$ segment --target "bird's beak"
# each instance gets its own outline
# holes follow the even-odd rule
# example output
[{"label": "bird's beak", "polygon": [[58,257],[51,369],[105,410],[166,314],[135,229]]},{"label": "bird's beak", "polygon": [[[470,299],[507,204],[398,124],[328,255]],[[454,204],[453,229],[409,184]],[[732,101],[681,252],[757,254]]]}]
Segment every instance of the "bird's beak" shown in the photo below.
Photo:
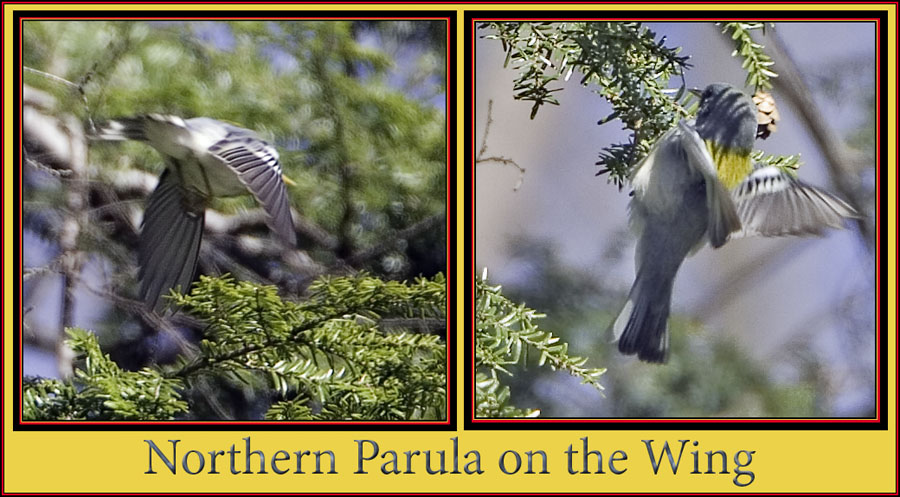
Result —
[{"label": "bird's beak", "polygon": [[701,97],[702,95],[703,90],[695,87],[688,90],[691,93],[698,97]]},{"label": "bird's beak", "polygon": [[292,187],[297,186],[296,182],[295,182],[287,176],[283,174],[282,178],[285,184]]}]

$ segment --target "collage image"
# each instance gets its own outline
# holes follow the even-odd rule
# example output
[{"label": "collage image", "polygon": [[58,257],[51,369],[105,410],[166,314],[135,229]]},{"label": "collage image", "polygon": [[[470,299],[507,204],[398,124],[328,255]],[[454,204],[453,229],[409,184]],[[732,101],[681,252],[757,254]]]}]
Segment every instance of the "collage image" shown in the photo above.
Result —
[{"label": "collage image", "polygon": [[[436,4],[402,11],[387,5],[271,5],[269,9],[204,10],[184,3],[170,10],[77,9],[5,3],[4,271],[4,468],[4,494],[109,492],[194,493],[488,493],[881,492],[896,484],[897,424],[895,305],[895,221],[882,218],[896,209],[896,41],[896,3],[828,11],[736,5],[733,12],[673,9],[660,5],[511,6]],[[851,483],[828,473],[817,456],[838,445],[866,455],[842,468],[860,476]],[[61,452],[60,480],[39,478],[34,462],[48,442]],[[96,463],[114,476],[91,478]]]}]

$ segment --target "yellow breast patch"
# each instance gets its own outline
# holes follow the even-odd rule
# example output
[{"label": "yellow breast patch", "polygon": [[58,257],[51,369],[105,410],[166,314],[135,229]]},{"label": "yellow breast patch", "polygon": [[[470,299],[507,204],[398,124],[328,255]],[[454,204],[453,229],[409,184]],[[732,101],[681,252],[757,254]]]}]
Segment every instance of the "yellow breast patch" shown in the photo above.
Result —
[{"label": "yellow breast patch", "polygon": [[709,140],[704,140],[715,164],[719,180],[723,183],[728,190],[731,190],[747,177],[752,172],[752,166],[750,156],[751,151],[724,147]]}]

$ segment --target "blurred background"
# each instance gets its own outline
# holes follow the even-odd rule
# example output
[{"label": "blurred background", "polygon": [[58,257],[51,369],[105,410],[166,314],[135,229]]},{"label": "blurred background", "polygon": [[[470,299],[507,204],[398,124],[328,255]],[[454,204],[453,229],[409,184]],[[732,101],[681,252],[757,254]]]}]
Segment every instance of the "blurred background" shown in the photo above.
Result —
[{"label": "blurred background", "polygon": [[149,146],[135,142],[89,143],[84,134],[96,120],[151,113],[212,117],[251,129],[278,148],[283,170],[296,185],[289,186],[299,250],[285,250],[265,227],[260,210],[251,196],[217,200],[208,210],[199,266],[202,274],[231,273],[236,279],[278,286],[282,298],[298,300],[317,276],[365,271],[385,279],[400,280],[446,272],[446,113],[447,21],[414,20],[240,21],[88,21],[25,21],[22,28],[24,161],[23,170],[23,310],[24,374],[56,378],[72,369],[62,338],[63,326],[78,326],[97,332],[102,345],[123,368],[137,368],[147,362],[146,349],[156,350],[158,362],[170,361],[178,349],[150,331],[171,326],[191,339],[199,325],[178,314],[161,321],[136,305],[137,241],[144,204],[164,167],[160,155]]},{"label": "blurred background", "polygon": [[[609,368],[600,380],[606,387],[605,397],[564,373],[552,373],[536,367],[514,371],[512,404],[541,410],[544,417],[867,417],[875,415],[875,69],[875,23],[778,23],[757,39],[775,61],[774,95],[781,117],[777,131],[756,146],[769,154],[801,154],[800,178],[852,202],[866,218],[818,238],[757,238],[734,240],[717,250],[706,247],[685,261],[676,280],[670,321],[671,355],[667,365],[646,364],[620,354],[602,335],[623,304],[634,277],[634,239],[627,227],[628,186],[619,191],[595,166],[601,147],[627,137],[617,120],[598,127],[597,122],[611,112],[602,97],[579,84],[580,74],[560,83],[559,106],[546,105],[530,120],[531,103],[513,100],[514,67],[503,68],[505,54],[499,41],[482,38],[490,31],[475,31],[475,149],[486,147],[484,156],[508,158],[522,168],[498,161],[478,162],[475,167],[475,270],[479,276],[486,267],[490,284],[501,284],[507,297],[547,314],[542,327],[562,336],[573,354],[591,358],[585,366]],[[693,67],[684,73],[687,87],[702,87],[721,80],[745,89],[741,60],[732,56],[733,44],[713,23],[646,23],[669,47],[680,46]],[[813,123],[797,110],[816,110],[825,118]]]}]

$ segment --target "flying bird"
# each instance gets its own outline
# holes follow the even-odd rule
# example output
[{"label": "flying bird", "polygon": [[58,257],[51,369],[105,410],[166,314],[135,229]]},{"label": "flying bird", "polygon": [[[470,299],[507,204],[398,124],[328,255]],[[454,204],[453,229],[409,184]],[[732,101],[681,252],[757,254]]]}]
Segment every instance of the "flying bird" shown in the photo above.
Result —
[{"label": "flying bird", "polygon": [[141,225],[138,260],[139,264],[140,298],[149,309],[159,310],[163,308],[160,297],[172,289],[187,291],[196,269],[204,224],[205,209],[212,198],[252,194],[265,211],[267,226],[289,247],[296,247],[296,234],[278,153],[275,148],[249,130],[207,117],[185,119],[170,115],[148,114],[143,116],[114,119],[97,125],[95,133],[89,135],[91,139],[112,141],[135,140],[149,144],[163,157],[166,166],[155,189],[148,199]]}]

